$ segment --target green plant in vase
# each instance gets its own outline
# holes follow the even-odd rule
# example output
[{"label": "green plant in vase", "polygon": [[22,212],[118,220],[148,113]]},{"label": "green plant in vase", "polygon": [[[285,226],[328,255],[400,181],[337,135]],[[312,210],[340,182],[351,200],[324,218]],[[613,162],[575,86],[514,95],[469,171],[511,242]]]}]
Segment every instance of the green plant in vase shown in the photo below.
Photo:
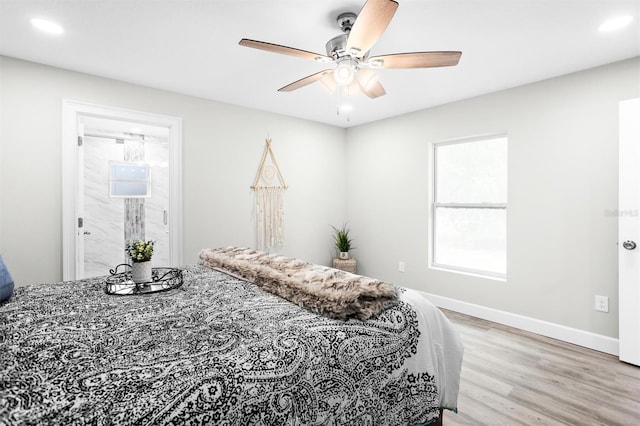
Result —
[{"label": "green plant in vase", "polygon": [[345,223],[341,228],[337,228],[334,226],[331,227],[335,230],[334,238],[335,246],[337,250],[340,259],[349,259],[349,251],[355,248],[353,246],[353,240],[349,237],[350,230]]},{"label": "green plant in vase", "polygon": [[133,262],[141,262],[150,261],[152,257],[154,249],[154,245],[155,241],[132,240],[127,242],[126,247],[127,253]]},{"label": "green plant in vase", "polygon": [[136,239],[126,242],[126,251],[132,262],[132,280],[137,283],[146,283],[152,281],[152,274],[151,259],[153,255],[155,241],[145,241]]}]

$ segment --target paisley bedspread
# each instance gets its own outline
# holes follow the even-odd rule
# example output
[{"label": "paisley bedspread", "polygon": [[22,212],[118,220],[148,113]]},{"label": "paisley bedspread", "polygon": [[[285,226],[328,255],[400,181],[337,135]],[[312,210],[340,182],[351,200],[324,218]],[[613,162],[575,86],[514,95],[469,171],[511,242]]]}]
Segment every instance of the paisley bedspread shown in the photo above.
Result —
[{"label": "paisley bedspread", "polygon": [[135,296],[105,295],[101,278],[17,288],[11,300],[0,304],[0,425],[81,424],[104,425],[201,425],[394,425],[425,424],[436,418],[441,407],[456,409],[462,349],[457,333],[445,317],[417,292],[400,288],[400,303],[366,321],[354,319],[343,321],[317,315],[265,291],[247,281],[198,265],[183,268],[184,286],[167,292]]}]

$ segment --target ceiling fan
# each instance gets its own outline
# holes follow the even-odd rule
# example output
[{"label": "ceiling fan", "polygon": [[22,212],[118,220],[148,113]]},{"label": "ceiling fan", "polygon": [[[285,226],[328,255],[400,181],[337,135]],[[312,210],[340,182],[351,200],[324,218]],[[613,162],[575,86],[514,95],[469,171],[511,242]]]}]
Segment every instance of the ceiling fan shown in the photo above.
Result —
[{"label": "ceiling fan", "polygon": [[369,56],[370,49],[382,35],[396,12],[399,3],[393,0],[368,0],[358,15],[350,12],[341,14],[337,17],[337,22],[344,33],[326,42],[326,55],[281,45],[243,38],[238,44],[248,47],[314,60],[321,63],[335,63],[335,67],[312,74],[278,89],[282,92],[289,92],[319,81],[332,93],[339,86],[347,96],[363,92],[372,99],[387,94],[379,81],[375,69],[390,68],[425,68],[457,65],[462,53],[458,51],[443,51],[400,53],[377,56]]}]

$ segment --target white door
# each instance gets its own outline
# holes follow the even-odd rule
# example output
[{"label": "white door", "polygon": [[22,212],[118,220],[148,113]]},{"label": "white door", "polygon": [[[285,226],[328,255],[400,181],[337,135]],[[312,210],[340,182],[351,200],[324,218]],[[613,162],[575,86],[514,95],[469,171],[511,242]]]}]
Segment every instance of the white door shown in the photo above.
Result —
[{"label": "white door", "polygon": [[182,264],[181,243],[181,118],[173,117],[65,100],[63,104],[63,280],[70,280],[107,275],[117,264],[126,263],[125,242],[130,238],[156,241],[152,262],[154,266],[178,266]]},{"label": "white door", "polygon": [[640,98],[620,102],[619,149],[619,271],[619,360],[640,366]]}]

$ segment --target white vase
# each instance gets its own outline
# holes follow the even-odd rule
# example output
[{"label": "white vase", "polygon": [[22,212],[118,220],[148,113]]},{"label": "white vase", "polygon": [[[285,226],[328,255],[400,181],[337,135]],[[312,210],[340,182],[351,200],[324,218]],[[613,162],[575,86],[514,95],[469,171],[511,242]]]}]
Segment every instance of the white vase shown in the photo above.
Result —
[{"label": "white vase", "polygon": [[133,262],[132,267],[132,280],[136,283],[144,283],[152,281],[152,265],[150,259],[149,261],[139,262]]},{"label": "white vase", "polygon": [[339,258],[343,260],[348,260],[349,258],[349,252],[339,252]]}]

